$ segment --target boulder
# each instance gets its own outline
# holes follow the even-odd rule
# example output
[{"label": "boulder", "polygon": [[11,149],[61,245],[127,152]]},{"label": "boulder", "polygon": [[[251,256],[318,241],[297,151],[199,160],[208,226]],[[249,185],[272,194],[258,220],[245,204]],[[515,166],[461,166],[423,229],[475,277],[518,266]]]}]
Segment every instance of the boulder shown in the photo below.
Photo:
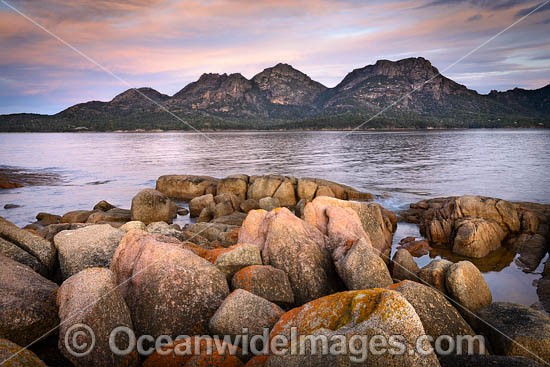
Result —
[{"label": "boulder", "polygon": [[[223,246],[228,247],[233,245],[237,243],[237,238],[238,234],[234,231],[239,227],[232,225],[223,224],[219,223],[197,223],[195,224],[186,226],[184,231],[190,232],[205,238],[211,241],[216,241],[220,242]],[[189,237],[188,240],[192,240]]]},{"label": "boulder", "polygon": [[58,324],[56,301],[57,285],[38,274],[30,268],[0,254],[0,295],[0,337],[10,340],[17,344],[25,346],[49,334]]},{"label": "boulder", "polygon": [[417,274],[420,270],[410,252],[405,249],[401,248],[395,254],[392,260],[391,269],[392,267],[392,275],[393,279],[402,280],[410,280],[417,281]]},{"label": "boulder", "polygon": [[201,212],[199,216],[196,221],[198,223],[204,223],[208,222],[212,220],[214,216],[214,207],[205,207]]},{"label": "boulder", "polygon": [[304,220],[313,225],[325,235],[328,233],[327,228],[329,219],[326,214],[327,207],[335,207],[350,208],[357,212],[364,230],[369,236],[372,242],[373,247],[379,252],[385,261],[389,261],[390,252],[393,235],[391,225],[391,221],[384,216],[383,208],[378,204],[342,200],[326,197],[317,197],[311,203],[307,203],[304,212]]},{"label": "boulder", "polygon": [[171,224],[175,214],[175,205],[162,193],[153,189],[144,189],[137,194],[132,200],[131,211],[131,220],[137,220],[141,221],[146,225],[153,222],[163,221]]},{"label": "boulder", "polygon": [[[291,310],[282,316],[272,330],[270,336],[271,340],[278,334],[290,339],[292,328],[296,327],[300,335],[326,335],[329,339],[335,335],[342,335],[348,339],[355,335],[364,335],[370,338],[375,335],[381,335],[388,338],[392,335],[403,335],[403,342],[411,353],[396,354],[386,353],[379,355],[369,353],[366,365],[373,366],[440,366],[434,353],[417,353],[416,342],[425,332],[420,319],[411,305],[399,292],[383,289],[368,289],[336,293],[310,302],[299,308]],[[309,355],[307,350],[296,350],[293,356],[279,350],[283,355],[279,356],[275,355],[268,359],[267,366],[315,366],[338,365],[345,366],[350,365],[350,355]],[[426,351],[429,349],[429,343],[425,339],[420,346]],[[298,348],[301,343],[295,343]],[[302,351],[306,355],[299,355]]]},{"label": "boulder", "polygon": [[308,202],[312,201],[314,198],[317,190],[318,184],[308,179],[298,179],[297,184],[297,194],[299,199],[303,199]]},{"label": "boulder", "polygon": [[[122,356],[114,353],[109,346],[109,338],[112,330],[120,326],[133,329],[129,310],[122,297],[117,290],[113,274],[109,269],[101,268],[91,268],[79,272],[63,282],[57,294],[57,304],[59,308],[59,315],[61,322],[59,332],[59,351],[76,366],[100,365],[105,366],[138,366],[139,357],[137,351]],[[79,324],[85,325],[91,329],[95,338],[95,344],[90,353],[83,356],[76,356],[70,351],[76,351],[75,346],[70,343],[66,346],[66,340],[72,340],[75,333],[84,330]],[[121,349],[125,349],[129,341],[125,333],[119,333],[114,343]],[[80,345],[87,343],[92,344],[92,340],[89,334],[85,333],[79,340]]]},{"label": "boulder", "polygon": [[221,201],[215,205],[213,213],[213,217],[214,219],[232,214],[234,211],[233,205],[232,205],[231,201]]},{"label": "boulder", "polygon": [[[330,293],[333,288],[332,279],[334,270],[330,255],[325,246],[325,237],[313,226],[298,218],[286,208],[278,208],[268,213],[265,218],[265,224],[261,224],[258,229],[258,233],[252,237],[260,238],[265,227],[265,244],[261,246],[264,263],[285,271],[289,278],[297,304],[302,304]],[[245,224],[243,222],[239,237]]]},{"label": "boulder", "polygon": [[408,251],[412,256],[416,257],[420,257],[429,254],[429,251],[432,249],[427,241],[423,240],[415,240],[413,236],[413,240],[411,241],[400,241],[399,249],[404,249]]},{"label": "boulder", "polygon": [[259,207],[264,210],[269,211],[270,211],[278,207],[281,207],[281,204],[278,198],[264,197],[266,198],[261,198],[259,201]]},{"label": "boulder", "polygon": [[85,223],[90,215],[94,212],[93,211],[85,210],[75,210],[77,211],[72,211],[64,214],[61,219],[61,223]]},{"label": "boulder", "polygon": [[104,200],[102,200],[96,204],[93,208],[94,211],[98,211],[97,210],[106,212],[117,207],[111,204]]},{"label": "boulder", "polygon": [[[327,229],[328,240],[327,247],[333,254],[335,258],[335,252],[339,248],[348,246],[348,244],[357,242],[360,238],[366,238],[369,243],[370,239],[363,228],[359,217],[355,211],[349,208],[335,207],[327,207],[325,213],[328,218]],[[336,256],[338,258],[342,256]]]},{"label": "boulder", "polygon": [[73,230],[86,227],[93,224],[81,223],[62,223],[60,224],[54,224],[46,226],[37,230],[38,234],[43,238],[53,244],[53,240],[55,235],[64,230]]},{"label": "boulder", "polygon": [[33,352],[18,345],[6,339],[0,339],[0,365],[8,367],[46,367],[46,364],[36,356]]},{"label": "boulder", "polygon": [[244,268],[235,273],[232,279],[231,285],[233,289],[243,289],[276,304],[283,306],[289,305],[294,303],[294,295],[288,277],[285,272],[268,265],[253,265]]},{"label": "boulder", "polygon": [[[12,223],[0,217],[0,238],[18,247],[37,259],[48,272],[53,272],[56,262],[56,249],[51,243],[38,236],[19,228]],[[22,254],[19,250],[18,252]]]},{"label": "boulder", "polygon": [[164,367],[168,366],[173,367],[179,366],[188,367],[197,367],[201,366],[208,367],[240,367],[244,365],[237,355],[240,349],[231,344],[220,341],[219,349],[214,339],[206,336],[193,336],[176,340],[171,343],[162,346],[160,350],[156,350],[152,355],[145,360],[142,367]]},{"label": "boulder", "polygon": [[453,253],[464,256],[478,258],[486,256],[490,252],[500,247],[502,240],[506,237],[507,233],[502,229],[500,225],[495,222],[482,219],[463,219],[455,221],[455,236],[452,249]]},{"label": "boulder", "polygon": [[188,201],[194,198],[207,194],[211,194],[216,195],[216,189],[219,179],[207,176],[181,175],[166,175],[158,178],[156,184],[156,189],[168,197]]},{"label": "boulder", "polygon": [[323,196],[335,198],[336,196],[329,186],[318,186],[315,195],[317,197]]},{"label": "boulder", "polygon": [[61,216],[42,212],[41,212],[37,214],[36,218],[39,224],[43,226],[45,226],[53,224],[59,224],[61,221]]},{"label": "boulder", "polygon": [[[456,342],[458,336],[475,336],[475,332],[446,298],[440,293],[432,288],[413,281],[406,280],[392,285],[389,288],[398,292],[411,304],[422,322],[426,334],[431,336],[434,340],[443,335],[451,336]],[[481,350],[478,340],[473,346],[472,352],[479,354],[480,351],[484,351],[487,349],[484,344]],[[464,341],[462,347],[462,353],[468,353],[468,343]],[[442,345],[444,350],[448,350],[448,344]]]},{"label": "boulder", "polygon": [[273,195],[273,198],[278,200],[280,204],[277,206],[291,207],[295,206],[297,202],[295,192],[295,186],[290,180],[286,180],[282,182]]},{"label": "boulder", "polygon": [[222,193],[214,197],[214,200],[216,204],[223,202],[228,201],[231,203],[233,210],[240,210],[240,204],[242,200],[234,194],[232,193]]},{"label": "boulder", "polygon": [[265,197],[273,197],[273,196],[281,184],[281,180],[277,178],[266,176],[261,176],[254,179],[251,183],[248,188],[247,195],[247,199],[252,199],[259,200]]},{"label": "boulder", "polygon": [[257,245],[262,251],[263,249],[266,238],[267,224],[266,219],[268,212],[260,209],[261,210],[253,210],[249,212],[241,227],[239,231],[238,238],[238,243],[248,243]]},{"label": "boulder", "polygon": [[63,279],[66,279],[75,274],[87,268],[98,267],[109,267],[112,258],[114,253],[125,233],[125,232],[114,228],[107,224],[101,224],[84,227],[79,229],[63,231],[57,234],[54,238],[54,243],[58,251],[59,265]]},{"label": "boulder", "polygon": [[246,218],[247,214],[240,212],[233,212],[231,214],[217,218],[212,221],[214,223],[230,225],[234,226],[238,226],[240,227]]},{"label": "boulder", "polygon": [[372,288],[381,288],[389,286],[393,283],[391,276],[385,263],[379,256],[367,239],[361,237],[341,259],[335,262],[337,272],[349,290],[358,290]]},{"label": "boulder", "polygon": [[532,234],[524,233],[507,240],[508,247],[519,253],[519,257],[514,260],[514,261],[518,267],[527,272],[532,272],[536,270],[548,251],[547,242],[547,238],[540,234]]},{"label": "boulder", "polygon": [[131,221],[122,225],[119,229],[125,232],[127,232],[131,230],[137,229],[141,230],[145,230],[146,229],[146,225],[143,222],[139,221]]},{"label": "boulder", "polygon": [[3,208],[7,210],[12,209],[18,208],[22,206],[21,205],[13,204],[5,204]]},{"label": "boulder", "polygon": [[448,292],[447,291],[446,286],[446,276],[447,272],[453,263],[447,260],[443,259],[432,260],[432,261],[421,269],[417,274],[420,279],[427,284],[432,286],[444,293]]},{"label": "boulder", "polygon": [[183,207],[177,207],[177,214],[181,216],[185,216],[189,214],[189,210],[187,208]]},{"label": "boulder", "polygon": [[479,328],[483,334],[487,336],[491,346],[496,354],[510,356],[523,356],[539,363],[546,361],[550,361],[550,318],[543,313],[526,306],[504,302],[495,302],[481,309],[478,314],[481,319],[486,322],[479,322]]},{"label": "boulder", "polygon": [[260,209],[258,201],[254,199],[248,199],[243,201],[242,201],[240,205],[240,210],[245,213],[247,213],[251,211],[252,210]]},{"label": "boulder", "polygon": [[245,328],[248,328],[248,334],[250,338],[254,335],[263,335],[264,328],[271,329],[274,325],[284,313],[281,308],[265,299],[243,289],[236,289],[225,299],[209,322],[209,328],[212,333],[219,335],[229,335],[233,338],[237,335],[242,335]]},{"label": "boulder", "polygon": [[245,267],[253,265],[262,265],[262,261],[259,249],[258,247],[252,244],[238,244],[226,249],[216,257],[217,258],[211,262],[226,276],[229,282],[235,273]]},{"label": "boulder", "polygon": [[207,194],[197,197],[193,198],[189,203],[189,209],[191,218],[192,217],[198,217],[203,209],[209,207],[213,207],[215,206],[214,197],[212,194]]},{"label": "boulder", "polygon": [[130,309],[135,329],[138,335],[148,334],[157,337],[164,334],[174,337],[181,335],[199,335],[208,333],[208,321],[229,293],[227,281],[222,272],[208,261],[183,248],[180,244],[160,242],[145,232],[135,230],[127,233],[116,250],[111,266],[121,293]]},{"label": "boulder", "polygon": [[88,223],[92,223],[96,224],[101,223],[125,223],[131,220],[131,211],[126,209],[114,208],[107,211],[98,211],[91,214],[88,218],[86,222]]},{"label": "boulder", "polygon": [[306,203],[307,203],[305,199],[300,199],[296,205],[295,208],[295,215],[300,218],[303,219],[303,215]]},{"label": "boulder", "polygon": [[445,286],[448,292],[451,297],[463,307],[456,306],[462,315],[472,324],[475,319],[474,314],[487,305],[491,304],[492,298],[491,292],[481,273],[475,265],[468,261],[461,261],[450,266],[446,274]]},{"label": "boulder", "polygon": [[248,183],[248,178],[244,179],[243,178],[231,177],[233,178],[228,177],[219,181],[217,185],[217,194],[219,195],[225,193],[230,193],[235,195],[242,201],[246,199]]},{"label": "boulder", "polygon": [[44,266],[38,259],[16,245],[0,237],[0,254],[29,267],[41,275],[48,278],[51,274],[49,269]]}]

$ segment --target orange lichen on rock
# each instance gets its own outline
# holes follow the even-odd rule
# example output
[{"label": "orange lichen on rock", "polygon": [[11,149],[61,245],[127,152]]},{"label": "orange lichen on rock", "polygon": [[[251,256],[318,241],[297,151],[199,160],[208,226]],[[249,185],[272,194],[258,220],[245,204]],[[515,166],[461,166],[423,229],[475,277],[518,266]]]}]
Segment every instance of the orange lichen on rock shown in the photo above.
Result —
[{"label": "orange lichen on rock", "polygon": [[[204,337],[188,337],[163,346],[160,353],[156,350],[143,364],[144,367],[189,367],[194,366],[233,367],[243,366],[242,362],[235,354],[239,353],[240,349],[232,345],[224,344],[220,353],[216,341],[210,338]],[[229,352],[234,350],[234,354]]]},{"label": "orange lichen on rock", "polygon": [[208,261],[214,264],[219,256],[225,253],[232,251],[241,246],[245,244],[241,243],[225,248],[217,248],[212,250],[208,250],[204,253],[204,257],[203,255],[199,255]]}]

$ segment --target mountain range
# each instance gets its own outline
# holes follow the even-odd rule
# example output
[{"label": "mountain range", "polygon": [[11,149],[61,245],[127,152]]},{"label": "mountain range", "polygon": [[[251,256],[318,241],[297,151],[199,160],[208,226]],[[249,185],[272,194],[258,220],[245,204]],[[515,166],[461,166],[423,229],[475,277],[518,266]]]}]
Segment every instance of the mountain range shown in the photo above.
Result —
[{"label": "mountain range", "polygon": [[204,74],[196,81],[189,84],[171,97],[150,88],[129,89],[108,102],[92,101],[75,105],[54,115],[24,114],[0,115],[0,131],[69,131],[90,130],[103,131],[144,129],[189,130],[188,123],[199,129],[340,129],[353,128],[367,121],[361,128],[456,128],[479,127],[550,127],[550,85],[536,90],[515,89],[504,92],[493,91],[485,96],[444,76],[426,59],[419,57],[394,61],[382,60],[351,72],[334,88],[328,88],[287,64],[281,63],[266,69],[249,80],[240,74]]}]

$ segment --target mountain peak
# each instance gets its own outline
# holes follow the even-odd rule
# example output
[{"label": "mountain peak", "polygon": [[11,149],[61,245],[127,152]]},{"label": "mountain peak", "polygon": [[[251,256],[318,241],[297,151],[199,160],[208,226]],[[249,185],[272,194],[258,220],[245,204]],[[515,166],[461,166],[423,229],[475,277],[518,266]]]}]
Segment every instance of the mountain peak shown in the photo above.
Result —
[{"label": "mountain peak", "polygon": [[[119,94],[112,99],[110,103],[113,104],[117,104],[140,103],[147,102],[151,103],[146,99],[148,98],[157,102],[161,102],[166,100],[170,98],[169,96],[161,93],[152,88],[148,87],[142,87],[140,88],[132,88],[125,91]],[[143,97],[146,96],[147,98]]]}]

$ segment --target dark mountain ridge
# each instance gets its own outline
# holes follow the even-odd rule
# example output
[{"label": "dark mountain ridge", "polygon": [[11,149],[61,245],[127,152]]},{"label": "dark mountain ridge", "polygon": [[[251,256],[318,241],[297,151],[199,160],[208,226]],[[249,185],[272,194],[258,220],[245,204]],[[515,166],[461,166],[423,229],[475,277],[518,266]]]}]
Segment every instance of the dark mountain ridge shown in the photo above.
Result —
[{"label": "dark mountain ridge", "polygon": [[200,129],[354,128],[360,122],[383,110],[382,114],[364,128],[476,127],[550,126],[550,85],[536,90],[515,89],[504,92],[493,91],[487,95],[482,95],[444,76],[426,59],[419,57],[395,61],[383,60],[352,71],[335,88],[328,88],[287,64],[280,63],[259,73],[249,80],[240,74],[204,74],[196,81],[189,84],[171,97],[150,88],[129,89],[107,102],[93,101],[75,105],[54,115],[16,114],[0,116],[0,131],[61,131],[84,130],[187,129],[186,125],[166,112],[166,109]]}]

